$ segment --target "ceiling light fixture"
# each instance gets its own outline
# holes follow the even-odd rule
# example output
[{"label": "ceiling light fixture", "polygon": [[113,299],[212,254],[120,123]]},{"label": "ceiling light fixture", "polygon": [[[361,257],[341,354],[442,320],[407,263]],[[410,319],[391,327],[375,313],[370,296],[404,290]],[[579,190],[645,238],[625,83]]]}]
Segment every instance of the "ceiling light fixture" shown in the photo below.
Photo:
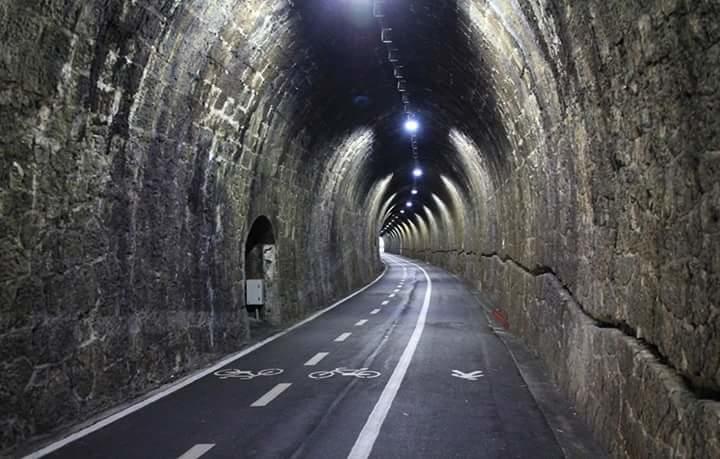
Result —
[{"label": "ceiling light fixture", "polygon": [[416,119],[412,118],[408,118],[405,122],[404,126],[405,130],[409,133],[414,134],[418,131],[419,127],[419,123]]}]

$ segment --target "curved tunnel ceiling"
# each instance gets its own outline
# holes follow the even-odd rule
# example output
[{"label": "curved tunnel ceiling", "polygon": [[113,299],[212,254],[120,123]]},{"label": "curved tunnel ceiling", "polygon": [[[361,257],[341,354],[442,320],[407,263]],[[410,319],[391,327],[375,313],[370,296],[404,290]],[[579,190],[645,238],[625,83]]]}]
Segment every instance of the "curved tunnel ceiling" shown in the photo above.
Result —
[{"label": "curved tunnel ceiling", "polygon": [[[454,129],[472,140],[495,172],[491,176],[501,178],[509,147],[504,125],[498,110],[491,74],[496,71],[483,54],[466,18],[462,18],[463,2],[449,2],[400,0],[391,2],[310,0],[296,3],[302,17],[302,36],[309,40],[324,79],[322,99],[312,104],[316,109],[307,119],[310,125],[329,126],[328,133],[341,135],[362,127],[370,127],[375,133],[372,151],[355,173],[360,194],[369,193],[376,182],[391,174],[392,182],[385,192],[386,199],[391,198],[393,210],[377,224],[391,228],[393,217],[409,217],[412,211],[400,216],[398,212],[410,198],[417,204],[412,208],[435,207],[434,193],[450,201],[440,176],[448,177],[467,195],[472,193],[472,178],[467,162],[449,138]],[[409,112],[421,122],[416,136],[418,159],[425,175],[418,181],[418,196],[410,195],[414,182],[411,172],[415,164],[411,144],[411,136],[402,128],[406,115],[394,70],[398,63],[406,83]],[[383,26],[392,30],[385,43],[380,40]],[[391,64],[388,54],[390,47],[398,61]],[[375,3],[382,4],[382,14],[372,11]],[[315,136],[316,142],[328,141],[328,135]]]},{"label": "curved tunnel ceiling", "polygon": [[[276,238],[283,320],[294,321],[371,281],[381,268],[378,233],[386,235],[384,248],[449,269],[491,294],[514,328],[541,354],[604,438],[623,432],[614,445],[621,455],[664,457],[672,444],[686,457],[702,457],[705,430],[717,431],[719,407],[709,411],[702,402],[720,400],[720,308],[717,301],[720,282],[720,150],[716,109],[720,104],[720,3],[683,1],[625,2],[554,0],[0,0],[3,153],[0,157],[0,311],[0,337],[11,372],[9,391],[20,410],[0,415],[13,444],[131,397],[106,380],[132,380],[132,391],[153,388],[161,380],[235,350],[250,334],[249,319],[243,312],[244,245],[253,221],[266,215]],[[400,65],[411,111],[421,123],[414,150],[403,126],[405,107],[388,49]],[[412,210],[404,208],[413,186],[414,153],[425,172]],[[87,385],[88,396],[66,397],[76,380],[100,381]],[[158,341],[171,344],[182,361],[170,358]],[[46,396],[27,396],[42,379]],[[152,371],[135,371],[147,362],[157,362]]]}]

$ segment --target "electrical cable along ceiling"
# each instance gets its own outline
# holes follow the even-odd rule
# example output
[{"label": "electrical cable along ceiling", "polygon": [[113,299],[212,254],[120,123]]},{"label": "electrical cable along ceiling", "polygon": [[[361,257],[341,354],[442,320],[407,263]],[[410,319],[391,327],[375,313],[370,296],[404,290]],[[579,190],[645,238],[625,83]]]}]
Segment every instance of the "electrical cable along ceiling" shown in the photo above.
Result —
[{"label": "electrical cable along ceiling", "polygon": [[[326,102],[322,117],[336,123],[337,132],[347,132],[359,126],[369,126],[375,134],[372,153],[361,166],[359,187],[366,194],[381,179],[392,175],[392,181],[385,193],[391,211],[385,215],[378,215],[380,232],[384,234],[426,207],[438,213],[437,199],[451,207],[454,200],[442,179],[449,180],[468,197],[475,191],[468,164],[481,164],[480,154],[485,155],[493,170],[500,171],[505,167],[503,153],[508,147],[503,125],[498,116],[491,83],[487,80],[490,71],[461,16],[461,8],[456,1],[403,0],[312,0],[298,3],[303,19],[304,32],[312,41],[328,83],[322,87]],[[478,148],[476,152],[459,151],[451,138],[451,132],[460,132]]]}]

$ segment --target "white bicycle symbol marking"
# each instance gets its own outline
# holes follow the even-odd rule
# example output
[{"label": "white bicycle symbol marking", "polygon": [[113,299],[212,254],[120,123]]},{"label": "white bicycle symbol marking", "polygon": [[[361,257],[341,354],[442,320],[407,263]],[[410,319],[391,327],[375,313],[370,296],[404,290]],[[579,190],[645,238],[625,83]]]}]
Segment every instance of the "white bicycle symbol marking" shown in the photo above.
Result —
[{"label": "white bicycle symbol marking", "polygon": [[326,379],[336,375],[341,376],[351,376],[363,379],[370,379],[379,377],[382,373],[364,368],[357,369],[337,368],[336,369],[327,371],[317,371],[311,373],[307,376],[312,379]]},{"label": "white bicycle symbol marking", "polygon": [[214,375],[219,377],[221,379],[225,379],[232,378],[244,380],[250,380],[262,376],[273,376],[281,374],[285,370],[276,368],[269,369],[265,369],[261,370],[256,373],[250,370],[230,369],[223,369],[215,372]]}]

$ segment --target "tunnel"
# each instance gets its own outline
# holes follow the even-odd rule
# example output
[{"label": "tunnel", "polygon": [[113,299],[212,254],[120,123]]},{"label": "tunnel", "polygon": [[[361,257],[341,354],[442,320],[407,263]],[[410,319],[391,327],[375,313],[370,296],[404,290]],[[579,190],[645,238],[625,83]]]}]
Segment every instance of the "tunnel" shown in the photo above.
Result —
[{"label": "tunnel", "polygon": [[[543,0],[0,0],[0,365],[0,454],[22,455],[69,430],[267,338],[263,331],[292,326],[375,280],[389,256],[445,270],[482,296],[497,329],[517,337],[544,366],[550,379],[611,458],[720,458],[720,4],[711,0],[585,1]],[[256,277],[269,283],[266,327],[253,326],[262,317],[247,305],[247,281]],[[268,282],[260,249],[272,247],[272,279]]]}]

